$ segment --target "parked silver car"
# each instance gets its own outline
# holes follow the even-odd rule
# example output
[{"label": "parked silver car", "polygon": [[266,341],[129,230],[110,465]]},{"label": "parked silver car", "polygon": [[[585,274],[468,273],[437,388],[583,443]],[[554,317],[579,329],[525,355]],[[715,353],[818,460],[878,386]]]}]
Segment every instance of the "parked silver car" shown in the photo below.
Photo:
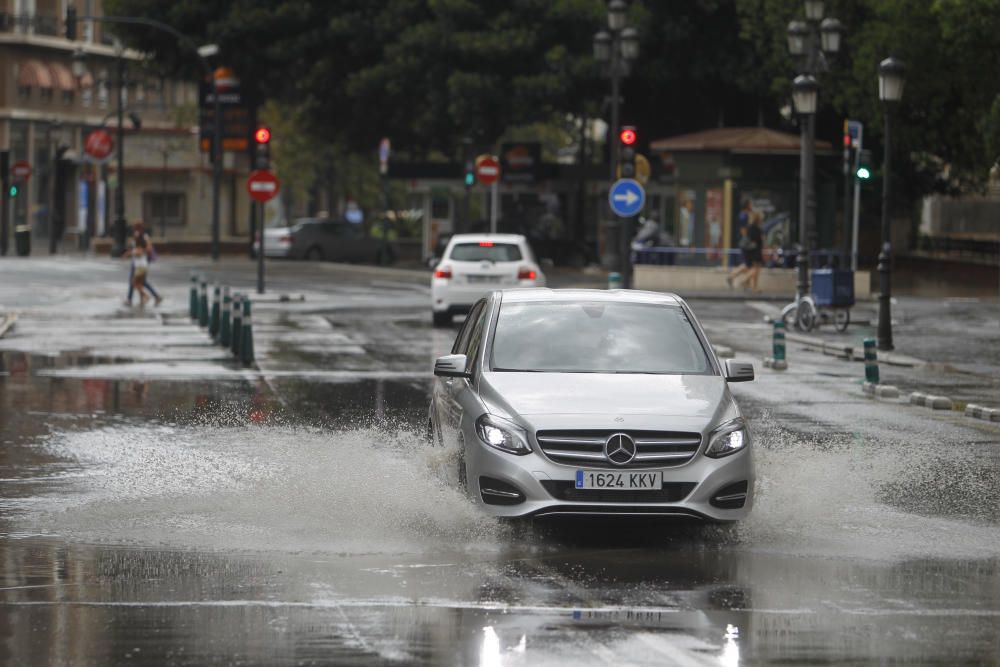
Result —
[{"label": "parked silver car", "polygon": [[687,304],[677,295],[625,290],[556,290],[537,288],[496,291],[475,303],[448,356],[437,359],[429,418],[431,438],[458,451],[458,479],[478,505],[497,517],[624,514],[691,517],[716,522],[730,522],[746,517],[752,506],[754,478],[750,433],[726,383],[754,380],[753,364],[731,360],[721,364]]},{"label": "parked silver car", "polygon": [[[391,258],[384,250],[381,241],[368,236],[361,225],[339,220],[320,218],[298,218],[289,226],[265,228],[264,233],[264,256],[301,259],[352,262],[386,263]],[[255,242],[255,252],[259,250],[259,245]]]}]

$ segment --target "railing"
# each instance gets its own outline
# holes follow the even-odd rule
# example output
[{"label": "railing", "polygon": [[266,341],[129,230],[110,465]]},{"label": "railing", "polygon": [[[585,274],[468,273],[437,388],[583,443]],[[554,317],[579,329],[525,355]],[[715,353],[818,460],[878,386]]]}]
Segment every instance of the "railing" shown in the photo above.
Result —
[{"label": "railing", "polygon": [[56,36],[61,35],[62,19],[54,16],[23,14],[14,14],[3,12],[0,16],[0,32],[9,32],[30,33],[48,36]]},{"label": "railing", "polygon": [[[724,265],[723,258],[728,256],[728,267],[735,267],[743,261],[740,249],[731,249],[696,247],[651,247],[633,252],[633,263],[645,265],[701,267],[719,267]],[[794,268],[796,264],[796,256],[797,250],[784,248],[765,248],[763,252],[764,267]],[[810,252],[810,264],[811,268],[844,267],[849,266],[849,262],[839,252],[827,250],[818,250]]]}]

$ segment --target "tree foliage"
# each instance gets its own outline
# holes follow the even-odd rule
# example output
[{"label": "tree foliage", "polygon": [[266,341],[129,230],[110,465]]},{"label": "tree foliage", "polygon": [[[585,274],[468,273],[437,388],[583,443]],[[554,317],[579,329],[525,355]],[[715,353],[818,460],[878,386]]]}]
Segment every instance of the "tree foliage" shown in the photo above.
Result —
[{"label": "tree foliage", "polygon": [[[397,155],[458,157],[464,136],[485,148],[514,127],[543,123],[562,125],[566,116],[607,116],[608,80],[591,56],[593,34],[605,25],[605,0],[278,0],[107,0],[107,13],[155,18],[171,24],[200,43],[216,42],[252,97],[279,101],[302,124],[311,140],[328,142],[343,150],[373,155],[380,136],[390,136]],[[1000,0],[829,0],[827,13],[838,17],[847,29],[844,52],[821,78],[820,137],[836,141],[844,116],[865,121],[867,138],[880,138],[882,109],[877,99],[876,66],[890,53],[908,63],[907,85],[894,144],[911,183],[920,191],[963,184],[971,176],[982,176],[1000,151],[1000,92],[995,74],[1000,63]],[[780,124],[777,109],[786,103],[796,67],[786,50],[785,25],[802,14],[801,0],[633,0],[629,19],[640,31],[640,56],[623,82],[622,122],[638,125],[642,141],[719,125]],[[151,53],[171,72],[198,73],[196,56],[165,35],[136,26],[123,33],[129,44]],[[939,167],[927,172],[920,165],[947,164],[950,180],[941,182]]]}]

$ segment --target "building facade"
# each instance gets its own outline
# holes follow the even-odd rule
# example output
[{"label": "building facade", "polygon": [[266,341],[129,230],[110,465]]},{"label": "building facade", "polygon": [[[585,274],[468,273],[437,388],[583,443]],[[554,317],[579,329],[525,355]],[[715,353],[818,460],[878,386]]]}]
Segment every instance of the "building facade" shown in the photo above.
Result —
[{"label": "building facade", "polygon": [[[141,53],[118,46],[107,24],[86,18],[104,16],[101,0],[0,0],[0,148],[10,151],[10,164],[21,162],[30,165],[30,178],[11,181],[8,216],[10,230],[30,233],[35,254],[51,247],[70,249],[87,247],[93,239],[109,235],[115,218],[115,198],[118,187],[124,192],[124,218],[130,224],[142,219],[154,236],[190,240],[210,237],[213,169],[208,154],[200,149],[198,138],[198,87],[195,81],[173,80],[157,76]],[[224,238],[246,234],[249,205],[241,190],[247,162],[226,154],[221,197],[221,233]],[[119,174],[114,150],[107,160],[97,161],[83,151],[88,133],[102,128],[116,138],[119,95],[124,109],[124,170]],[[66,38],[65,12],[72,3],[79,17],[75,39]],[[124,77],[120,77],[119,64],[124,63]]]}]

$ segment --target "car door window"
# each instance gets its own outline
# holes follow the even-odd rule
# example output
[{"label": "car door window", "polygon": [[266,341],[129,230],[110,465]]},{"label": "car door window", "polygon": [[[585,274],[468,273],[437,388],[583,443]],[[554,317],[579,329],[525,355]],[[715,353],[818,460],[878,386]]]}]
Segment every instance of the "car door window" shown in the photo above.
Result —
[{"label": "car door window", "polygon": [[473,308],[466,319],[457,337],[451,352],[453,354],[466,354],[471,333],[478,318],[484,307],[485,300],[480,300]]},{"label": "car door window", "polygon": [[472,327],[466,351],[467,357],[467,361],[466,370],[474,373],[478,371],[478,359],[485,330],[485,323],[487,318],[488,308],[483,307],[478,314]]}]

